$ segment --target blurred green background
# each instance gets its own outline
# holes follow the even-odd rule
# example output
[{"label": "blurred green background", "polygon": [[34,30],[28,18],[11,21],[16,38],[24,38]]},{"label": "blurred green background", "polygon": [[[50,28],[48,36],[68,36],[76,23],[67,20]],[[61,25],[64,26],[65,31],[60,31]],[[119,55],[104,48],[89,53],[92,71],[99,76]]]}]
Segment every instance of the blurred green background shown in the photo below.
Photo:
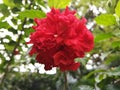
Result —
[{"label": "blurred green background", "polygon": [[35,59],[35,56],[31,57],[27,54],[30,50],[31,46],[26,44],[29,39],[30,33],[34,31],[31,27],[34,23],[33,20],[35,17],[40,18],[44,18],[49,10],[50,12],[50,7],[56,7],[54,8],[64,9],[67,5],[72,10],[76,10],[77,14],[75,15],[79,18],[84,17],[88,19],[87,26],[89,29],[94,34],[95,40],[94,39],[95,45],[94,49],[90,53],[86,53],[86,56],[83,58],[77,58],[76,61],[81,62],[81,67],[75,72],[67,72],[68,86],[68,90],[120,90],[120,0],[1,0],[0,3],[0,90],[63,90],[64,86],[64,76],[62,72],[55,68],[51,71],[47,71],[43,70],[43,65],[38,64]]}]

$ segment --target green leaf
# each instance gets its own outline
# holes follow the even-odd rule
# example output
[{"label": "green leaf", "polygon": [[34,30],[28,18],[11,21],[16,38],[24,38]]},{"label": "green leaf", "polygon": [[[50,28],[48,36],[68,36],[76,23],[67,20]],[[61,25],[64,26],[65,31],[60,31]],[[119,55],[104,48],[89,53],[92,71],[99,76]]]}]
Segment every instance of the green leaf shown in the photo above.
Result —
[{"label": "green leaf", "polygon": [[9,40],[11,40],[11,36],[7,35],[6,36],[5,38]]},{"label": "green leaf", "polygon": [[14,7],[14,9],[13,7],[11,11],[14,13],[16,13],[20,11],[20,9],[16,7]]},{"label": "green leaf", "polygon": [[102,14],[98,16],[95,18],[96,23],[100,25],[107,26],[113,25],[116,24],[116,20],[115,16],[114,16],[111,14]]},{"label": "green leaf", "polygon": [[45,13],[39,10],[24,10],[26,11],[19,12],[19,17],[23,19],[23,18],[27,17],[25,18],[32,18],[30,19],[37,18],[41,18],[45,17]]},{"label": "green leaf", "polygon": [[15,7],[15,5],[14,0],[3,0],[3,1],[7,6],[11,7]]},{"label": "green leaf", "polygon": [[0,4],[0,11],[4,16],[8,16],[10,13],[7,6],[4,4]]},{"label": "green leaf", "polygon": [[120,47],[120,41],[114,41],[113,43],[112,41],[112,46],[113,48],[118,47]]},{"label": "green leaf", "polygon": [[[5,60],[5,59],[4,55],[0,53],[0,58],[1,60]],[[1,63],[2,63],[2,62],[1,61]]]},{"label": "green leaf", "polygon": [[118,54],[116,53],[114,54],[112,54],[108,55],[108,56],[104,62],[104,64],[109,65],[107,66],[112,67],[119,66],[120,64],[120,56],[118,52]]},{"label": "green leaf", "polygon": [[9,29],[8,27],[8,31],[12,32],[13,34],[17,34],[17,30],[13,29],[15,28],[10,27]]},{"label": "green leaf", "polygon": [[116,16],[117,14],[120,18],[120,0],[119,0],[115,9]]},{"label": "green leaf", "polygon": [[27,36],[31,35],[29,34],[35,31],[31,28],[27,28],[29,29],[25,29],[25,35]]},{"label": "green leaf", "polygon": [[15,4],[19,5],[22,4],[22,0],[13,0]]},{"label": "green leaf", "polygon": [[113,68],[107,72],[105,73],[109,76],[120,76],[120,67],[116,67],[114,68]]},{"label": "green leaf", "polygon": [[37,3],[43,6],[45,5],[43,0],[36,0]]},{"label": "green leaf", "polygon": [[5,64],[5,60],[6,60],[3,54],[0,53],[0,57],[1,61],[0,66],[0,73],[3,73],[5,71],[4,68]]},{"label": "green leaf", "polygon": [[6,22],[0,22],[0,28],[8,28],[9,26],[10,25]]},{"label": "green leaf", "polygon": [[91,77],[91,76],[97,73],[101,72],[105,72],[105,70],[101,69],[96,70],[92,71],[83,78],[87,79]]},{"label": "green leaf", "polygon": [[59,8],[64,8],[69,5],[69,4],[71,0],[48,0],[48,4],[50,7]]},{"label": "green leaf", "polygon": [[98,83],[102,81],[102,80],[107,78],[108,77],[116,76],[120,76],[120,67],[114,67],[116,68],[112,68],[109,70],[102,72],[101,71],[99,72],[98,73],[97,77],[95,79],[97,83],[98,81]]},{"label": "green leaf", "polygon": [[16,42],[11,40],[9,41],[11,42],[7,43],[4,44],[7,50],[11,52],[11,50],[12,52],[16,43]]},{"label": "green leaf", "polygon": [[[117,1],[118,0],[106,0],[106,3],[104,4],[107,12],[108,13],[114,14],[115,12],[115,8]],[[106,5],[105,6],[105,4],[106,4]]]},{"label": "green leaf", "polygon": [[95,42],[97,42],[111,38],[113,35],[110,33],[102,33],[104,34],[100,34],[95,37]]},{"label": "green leaf", "polygon": [[107,78],[107,75],[106,74],[101,72],[102,73],[100,73],[96,76],[95,81],[98,83],[102,81],[103,79]]},{"label": "green leaf", "polygon": [[81,58],[83,59],[79,58],[76,58],[75,61],[78,62],[79,62],[85,66],[86,66],[86,64],[88,60]]}]

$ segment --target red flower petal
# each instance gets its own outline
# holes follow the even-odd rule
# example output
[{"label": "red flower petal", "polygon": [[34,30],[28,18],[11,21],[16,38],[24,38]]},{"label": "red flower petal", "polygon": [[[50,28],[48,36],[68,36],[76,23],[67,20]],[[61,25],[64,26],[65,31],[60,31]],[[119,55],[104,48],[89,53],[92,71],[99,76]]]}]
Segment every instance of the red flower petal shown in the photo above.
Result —
[{"label": "red flower petal", "polygon": [[45,65],[45,70],[49,70],[53,68],[51,67],[59,67],[61,71],[72,70],[77,70],[77,69],[80,65],[80,63],[76,63],[74,60],[74,59],[79,57],[80,58],[84,57],[85,53],[91,51],[93,48],[94,44],[93,40],[94,38],[92,34],[87,28],[85,24],[86,24],[87,20],[83,17],[81,20],[77,18],[74,14],[75,14],[75,11],[70,11],[67,6],[66,9],[64,11],[60,12],[60,11],[61,10],[52,8],[50,12],[48,12],[46,18],[40,19],[35,18],[34,20],[37,25],[32,27],[36,31],[32,33],[31,32],[29,44],[33,44],[33,46],[29,54],[31,55],[36,54],[37,54],[36,59],[38,62]]}]

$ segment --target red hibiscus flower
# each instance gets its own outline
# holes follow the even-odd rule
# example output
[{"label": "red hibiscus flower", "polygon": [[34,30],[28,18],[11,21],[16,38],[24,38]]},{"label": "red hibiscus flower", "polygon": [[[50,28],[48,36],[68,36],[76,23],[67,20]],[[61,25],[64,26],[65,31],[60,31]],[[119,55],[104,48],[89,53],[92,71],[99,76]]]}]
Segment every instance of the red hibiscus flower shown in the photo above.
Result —
[{"label": "red hibiscus flower", "polygon": [[73,71],[78,69],[80,65],[81,64],[77,62],[76,63],[74,59],[79,57],[80,58],[84,57],[85,53],[91,51],[93,48],[94,44],[93,39],[94,39],[92,33],[87,29],[86,24],[86,19],[84,18],[80,19],[76,18],[75,13],[75,11],[71,11],[67,8],[62,12],[58,9],[51,8],[53,9],[48,13],[47,14],[46,18],[41,19],[35,18],[36,26],[32,26],[35,31],[30,35],[30,39],[29,43],[33,44],[32,48],[29,54],[31,55],[36,54],[36,60],[40,63],[45,65],[45,70],[49,70],[53,68],[54,67],[59,67],[61,71],[71,70]]}]

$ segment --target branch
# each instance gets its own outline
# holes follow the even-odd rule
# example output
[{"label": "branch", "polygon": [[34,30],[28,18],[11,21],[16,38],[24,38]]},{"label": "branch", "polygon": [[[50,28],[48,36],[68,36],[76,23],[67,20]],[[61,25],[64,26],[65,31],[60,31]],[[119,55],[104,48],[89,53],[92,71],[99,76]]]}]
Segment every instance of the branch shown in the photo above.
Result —
[{"label": "branch", "polygon": [[2,38],[0,38],[1,43],[4,47],[5,48],[4,51],[6,51],[7,55],[10,57],[9,51],[7,49],[5,45],[5,43],[4,43]]},{"label": "branch", "polygon": [[[26,18],[24,18],[22,25],[21,23],[22,29],[20,35],[18,36],[18,40],[15,45],[11,55],[10,58],[10,59],[7,64],[6,67],[4,74],[0,82],[0,85],[2,85],[9,71],[9,67],[11,64],[13,60],[14,62],[13,58],[14,60],[14,53],[17,48],[19,45],[21,41],[22,37],[22,33],[25,29],[24,26],[26,23]],[[31,9],[31,5],[33,4],[32,0],[30,4],[28,7],[28,9]]]},{"label": "branch", "polygon": [[26,18],[25,18],[22,24],[22,28],[21,33],[18,37],[18,41],[17,41],[15,46],[10,57],[10,59],[7,64],[5,71],[5,72],[2,79],[0,84],[2,84],[2,81],[3,83],[5,79],[9,70],[9,65],[10,67],[12,60],[13,62],[14,54],[15,50],[16,50],[20,43],[22,37],[22,33],[24,30],[24,26],[26,22]]},{"label": "branch", "polygon": [[68,90],[68,85],[67,78],[67,74],[68,73],[64,72],[64,81],[65,79],[64,84],[64,90]]}]

